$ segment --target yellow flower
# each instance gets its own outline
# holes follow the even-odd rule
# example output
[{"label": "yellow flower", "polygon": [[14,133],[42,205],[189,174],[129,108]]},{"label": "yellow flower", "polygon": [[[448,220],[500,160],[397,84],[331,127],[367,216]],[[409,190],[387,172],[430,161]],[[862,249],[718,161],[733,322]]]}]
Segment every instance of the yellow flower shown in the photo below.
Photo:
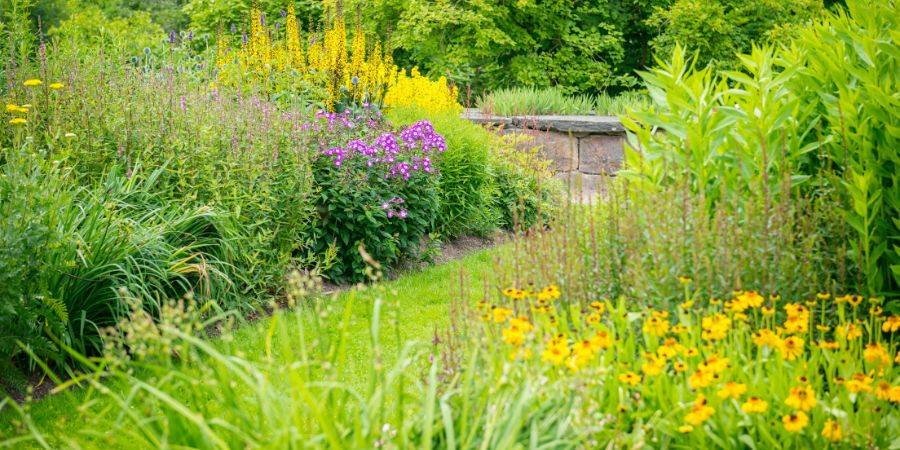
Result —
[{"label": "yellow flower", "polygon": [[875,388],[876,398],[882,400],[890,401],[891,397],[892,386],[887,381],[881,380]]},{"label": "yellow flower", "polygon": [[63,88],[64,86],[63,84],[59,82],[57,82],[50,84],[48,87],[51,89],[58,90]]},{"label": "yellow flower", "polygon": [[822,436],[831,441],[836,442],[842,440],[842,431],[840,425],[835,421],[830,419],[826,421],[826,422],[822,431]]},{"label": "yellow flower", "polygon": [[678,372],[683,372],[687,370],[687,366],[688,365],[683,362],[679,361],[680,362],[675,362],[673,365],[674,369]]},{"label": "yellow flower", "polygon": [[620,374],[618,378],[620,382],[629,385],[634,386],[638,385],[641,381],[641,377],[633,372],[630,371],[623,374]]},{"label": "yellow flower", "polygon": [[854,323],[848,323],[850,324],[840,326],[836,328],[837,335],[844,338],[848,340],[853,340],[862,336],[862,332],[858,326]]},{"label": "yellow flower", "polygon": [[23,82],[24,86],[29,87],[33,87],[38,86],[42,84],[42,81],[38,79],[30,79]]},{"label": "yellow flower", "polygon": [[755,291],[746,291],[739,296],[740,301],[752,308],[759,308],[764,301],[764,297]]},{"label": "yellow flower", "polygon": [[791,361],[797,358],[803,353],[804,343],[803,339],[796,336],[792,336],[783,340],[778,348],[780,353],[785,360]]},{"label": "yellow flower", "polygon": [[598,331],[590,340],[591,347],[595,352],[601,349],[605,349],[611,347],[612,343],[608,333],[604,331]]},{"label": "yellow flower", "polygon": [[19,125],[27,123],[27,120],[23,118],[14,118],[9,121],[9,124],[14,125]]},{"label": "yellow flower", "polygon": [[703,340],[719,340],[724,339],[731,328],[731,320],[723,314],[719,313],[712,316],[704,317],[701,322],[701,325],[703,329],[701,336]]},{"label": "yellow flower", "polygon": [[684,276],[680,276],[679,275],[678,280],[681,284],[688,284],[692,282],[692,280],[690,277]]},{"label": "yellow flower", "polygon": [[795,409],[803,411],[811,410],[816,404],[815,392],[811,386],[804,386],[792,388],[789,397],[785,400],[785,404]]},{"label": "yellow flower", "polygon": [[797,432],[805,428],[808,424],[808,418],[806,414],[802,411],[798,411],[793,414],[783,416],[782,421],[786,430],[790,432]]},{"label": "yellow flower", "polygon": [[847,301],[855,308],[856,307],[862,302],[863,298],[863,297],[858,295],[854,295],[849,297]]},{"label": "yellow flower", "polygon": [[727,382],[717,393],[718,396],[723,399],[732,398],[737,399],[747,391],[747,388],[745,384],[738,383],[732,382]]},{"label": "yellow flower", "polygon": [[655,358],[651,358],[651,361],[646,362],[642,365],[641,369],[646,375],[650,377],[659,375],[662,371],[665,366],[665,360]]},{"label": "yellow flower", "polygon": [[840,344],[834,341],[831,341],[825,340],[819,343],[819,347],[825,350],[837,350],[840,348]]},{"label": "yellow flower", "polygon": [[900,316],[896,315],[891,315],[893,316],[888,317],[882,325],[882,332],[890,332],[892,333],[900,330]]},{"label": "yellow flower", "polygon": [[598,301],[594,301],[588,306],[592,309],[598,313],[598,314],[602,314],[605,310],[606,306],[604,303]]},{"label": "yellow flower", "polygon": [[872,363],[880,361],[882,364],[886,364],[890,362],[890,359],[888,354],[884,347],[879,343],[871,343],[866,346],[863,353],[864,358],[867,362]]},{"label": "yellow flower", "polygon": [[660,337],[664,335],[669,331],[670,325],[668,320],[661,319],[655,316],[654,316],[645,321],[643,327],[643,331],[648,335]]},{"label": "yellow flower", "polygon": [[586,323],[590,325],[594,325],[598,323],[599,323],[601,318],[599,314],[595,313],[590,313],[586,318]]},{"label": "yellow flower", "polygon": [[775,313],[775,309],[771,307],[769,307],[763,306],[761,310],[762,314],[766,316],[770,316],[774,314]]},{"label": "yellow flower", "polygon": [[821,300],[826,300],[830,298],[830,294],[828,293],[818,293],[817,292],[816,297]]},{"label": "yellow flower", "polygon": [[706,387],[710,385],[715,379],[715,373],[709,370],[705,370],[702,368],[698,368],[695,372],[690,375],[689,380],[689,386],[693,389],[697,389]]},{"label": "yellow flower", "polygon": [[501,307],[494,307],[492,311],[493,317],[493,321],[496,323],[501,323],[506,321],[509,317],[513,315],[513,311],[507,308]]},{"label": "yellow flower", "polygon": [[693,426],[689,425],[683,425],[678,427],[678,431],[681,433],[689,433],[694,430]]},{"label": "yellow flower", "polygon": [[707,405],[706,397],[702,394],[699,394],[689,413],[685,417],[685,421],[693,425],[699,424],[709,419],[715,411],[715,409]]},{"label": "yellow flower", "polygon": [[542,360],[551,362],[555,365],[561,364],[571,353],[566,342],[563,340],[553,339],[548,344],[546,349],[542,353]]},{"label": "yellow flower", "polygon": [[862,373],[854,374],[852,378],[844,383],[846,388],[852,393],[865,392],[871,392],[872,388],[871,385],[874,380],[870,377]]},{"label": "yellow flower", "polygon": [[14,113],[19,112],[19,106],[14,104],[6,104],[6,111],[9,113]]},{"label": "yellow flower", "polygon": [[752,396],[747,401],[742,404],[741,409],[746,413],[762,413],[766,411],[768,407],[768,403],[758,397]]}]

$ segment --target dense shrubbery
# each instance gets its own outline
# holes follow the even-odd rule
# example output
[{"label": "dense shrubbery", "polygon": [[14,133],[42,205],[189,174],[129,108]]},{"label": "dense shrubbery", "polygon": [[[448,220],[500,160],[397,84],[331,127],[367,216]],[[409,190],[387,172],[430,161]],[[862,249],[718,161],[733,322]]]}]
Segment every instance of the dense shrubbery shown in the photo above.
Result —
[{"label": "dense shrubbery", "polygon": [[[634,114],[636,122],[625,121],[635,138],[626,156],[630,170],[624,173],[645,190],[679,186],[705,199],[708,209],[723,201],[754,202],[745,194],[759,188],[766,192],[764,218],[771,214],[783,193],[797,189],[812,197],[830,197],[856,235],[846,247],[845,241],[833,240],[834,252],[845,253],[860,271],[858,280],[848,286],[869,296],[900,297],[900,257],[897,250],[900,225],[896,221],[900,199],[897,176],[900,102],[884,91],[884,86],[896,83],[899,72],[893,32],[899,24],[888,3],[850,4],[850,15],[840,13],[799,31],[791,45],[779,48],[763,47],[741,57],[741,71],[717,74],[709,69],[695,69],[677,48],[671,61],[646,75],[646,84],[658,108]],[[900,305],[891,301],[892,311]],[[655,133],[657,126],[667,132]]]},{"label": "dense shrubbery", "polygon": [[[17,340],[36,357],[63,362],[62,343],[86,354],[100,348],[99,330],[130,312],[117,288],[123,287],[145,303],[146,310],[154,315],[166,299],[192,295],[199,304],[242,310],[255,307],[279,288],[288,267],[299,267],[323,273],[335,281],[360,280],[365,266],[356,246],[362,243],[370,255],[388,267],[402,258],[416,258],[439,238],[511,227],[500,204],[493,203],[494,167],[506,168],[491,134],[457,117],[460,108],[446,82],[399,74],[386,55],[350,52],[348,69],[339,81],[316,76],[349,54],[333,51],[322,67],[295,58],[297,38],[271,38],[280,28],[300,32],[293,27],[255,27],[253,39],[230,56],[239,76],[230,79],[220,64],[227,48],[197,54],[190,34],[142,50],[138,58],[112,41],[54,41],[15,49],[1,82],[5,117],[0,132],[0,163],[3,173],[4,241],[10,244],[0,251],[10,279],[24,280],[4,298],[1,345],[5,370],[29,360]],[[381,119],[379,97],[390,93],[389,87],[400,89],[389,103],[400,106],[426,102],[400,129]],[[302,80],[299,85],[274,86],[258,71]],[[535,186],[549,173],[519,172],[520,182]],[[370,89],[361,94],[346,88],[357,74]],[[325,43],[340,42],[345,29],[334,23]],[[297,66],[260,68],[262,52],[270,62],[289,61]],[[421,120],[434,112],[437,118],[437,133]],[[465,199],[475,199],[475,212],[461,213]],[[377,72],[393,80],[384,86],[369,76]],[[366,49],[358,33],[349,47]],[[338,113],[315,110],[346,106]],[[460,181],[467,176],[480,180],[473,183]],[[309,80],[295,74],[310,72]]]}]

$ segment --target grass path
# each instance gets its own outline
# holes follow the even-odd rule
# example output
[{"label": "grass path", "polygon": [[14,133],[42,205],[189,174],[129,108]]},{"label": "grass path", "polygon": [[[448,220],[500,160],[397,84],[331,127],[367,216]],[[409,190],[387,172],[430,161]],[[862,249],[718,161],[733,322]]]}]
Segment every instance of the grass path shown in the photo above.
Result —
[{"label": "grass path", "polygon": [[[468,281],[465,285],[467,299],[481,294],[481,278],[491,272],[494,249],[486,249],[467,255],[461,259],[419,271],[385,283],[387,308],[397,310],[398,330],[385,326],[381,341],[385,362],[389,363],[404,344],[411,341],[430,342],[436,329],[444,328],[449,322],[448,305],[452,294],[458,293],[461,267]],[[70,392],[41,400],[30,405],[32,421],[47,433],[60,436],[75,436],[85,420],[109,420],[109,418],[85,417],[77,411],[88,399],[88,390],[75,390]],[[347,352],[346,382],[354,388],[366,382],[371,366],[369,318],[373,315],[370,296],[359,296],[355,298],[348,331],[350,336]],[[235,330],[231,348],[236,348],[250,359],[261,358],[265,353],[265,337],[272,319],[266,318]],[[0,443],[14,433],[13,424],[17,416],[10,411],[1,411],[0,416]],[[350,292],[341,292],[332,299],[335,311],[342,311],[349,297]],[[341,314],[335,314],[329,318],[336,326]],[[276,362],[287,364],[291,362],[280,360],[276,353]],[[92,405],[91,410],[96,411],[98,405]],[[301,314],[312,314],[309,310]]]}]

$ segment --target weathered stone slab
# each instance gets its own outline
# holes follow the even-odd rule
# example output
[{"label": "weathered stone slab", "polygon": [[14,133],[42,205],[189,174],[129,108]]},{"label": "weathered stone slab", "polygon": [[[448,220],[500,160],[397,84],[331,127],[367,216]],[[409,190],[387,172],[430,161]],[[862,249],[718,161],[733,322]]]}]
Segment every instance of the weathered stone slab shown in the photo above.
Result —
[{"label": "weathered stone slab", "polygon": [[542,157],[552,162],[550,168],[559,172],[566,172],[578,170],[578,139],[565,134],[551,132],[532,130],[525,130],[522,133],[531,137],[529,141],[519,144],[519,146],[528,149],[532,148],[535,146],[541,146],[540,153]]},{"label": "weathered stone slab", "polygon": [[479,108],[465,108],[462,114],[462,117],[474,123],[482,125],[499,126],[509,126],[513,123],[510,118],[502,116],[488,115],[484,114]]},{"label": "weathered stone slab", "polygon": [[518,116],[511,119],[513,124],[519,127],[524,127],[546,131],[553,131],[565,133],[590,134],[624,134],[625,130],[622,124],[616,117],[603,116],[549,115],[547,116]]},{"label": "weathered stone slab", "polygon": [[620,168],[623,158],[624,136],[595,134],[578,139],[579,153],[579,161],[578,170],[583,173],[590,174],[609,174],[615,172]]}]

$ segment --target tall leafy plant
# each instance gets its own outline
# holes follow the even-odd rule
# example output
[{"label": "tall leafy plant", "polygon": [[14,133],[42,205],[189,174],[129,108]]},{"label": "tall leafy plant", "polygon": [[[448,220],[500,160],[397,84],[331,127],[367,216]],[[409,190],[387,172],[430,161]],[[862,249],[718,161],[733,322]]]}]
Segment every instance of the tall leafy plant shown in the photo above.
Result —
[{"label": "tall leafy plant", "polygon": [[797,76],[792,80],[791,91],[802,102],[814,105],[821,120],[819,131],[827,145],[824,164],[833,169],[835,182],[844,188],[849,207],[844,210],[844,217],[858,235],[852,244],[853,256],[865,272],[864,288],[869,295],[900,296],[900,95],[896,92],[900,81],[900,49],[898,43],[900,24],[895,1],[849,1],[846,12],[842,10],[802,31],[792,47],[783,51],[786,66],[797,67]]}]

